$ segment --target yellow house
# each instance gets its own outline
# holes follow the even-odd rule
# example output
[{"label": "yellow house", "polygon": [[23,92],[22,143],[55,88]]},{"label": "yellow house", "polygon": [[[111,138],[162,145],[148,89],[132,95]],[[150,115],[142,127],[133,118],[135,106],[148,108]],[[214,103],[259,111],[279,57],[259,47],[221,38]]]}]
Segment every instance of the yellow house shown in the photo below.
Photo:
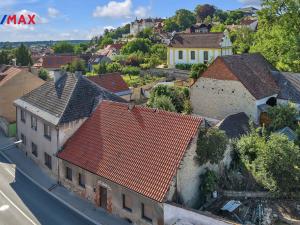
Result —
[{"label": "yellow house", "polygon": [[212,62],[217,56],[232,55],[232,43],[230,40],[229,35],[227,31],[223,32],[197,33],[176,33],[171,40],[168,46],[167,59],[169,68],[174,68],[176,64],[190,64],[205,63]]}]

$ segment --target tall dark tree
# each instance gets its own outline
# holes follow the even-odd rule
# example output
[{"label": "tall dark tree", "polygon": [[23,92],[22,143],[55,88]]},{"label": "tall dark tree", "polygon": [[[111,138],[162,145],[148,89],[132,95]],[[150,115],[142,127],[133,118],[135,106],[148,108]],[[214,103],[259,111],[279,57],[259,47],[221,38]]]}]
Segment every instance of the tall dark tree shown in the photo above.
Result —
[{"label": "tall dark tree", "polygon": [[16,53],[16,57],[17,65],[24,66],[32,65],[32,61],[30,53],[27,47],[22,43],[20,47],[18,49],[17,47]]},{"label": "tall dark tree", "polygon": [[216,11],[216,10],[215,6],[207,4],[203,4],[205,5],[198,5],[195,9],[196,17],[198,22],[203,22],[209,15],[212,19],[214,15],[214,14]]},{"label": "tall dark tree", "polygon": [[192,25],[196,23],[196,18],[194,13],[188,10],[184,9],[179,9],[181,10],[177,10],[175,16],[175,20],[180,29],[180,30],[184,30]]}]

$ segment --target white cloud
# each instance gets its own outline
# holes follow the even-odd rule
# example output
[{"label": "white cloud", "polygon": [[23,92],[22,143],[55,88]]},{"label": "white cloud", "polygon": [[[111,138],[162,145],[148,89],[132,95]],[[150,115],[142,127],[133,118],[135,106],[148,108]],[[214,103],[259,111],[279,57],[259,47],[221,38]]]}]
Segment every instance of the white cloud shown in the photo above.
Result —
[{"label": "white cloud", "polygon": [[149,16],[149,15],[151,8],[150,6],[140,6],[135,9],[131,9],[133,8],[132,0],[125,0],[120,2],[115,1],[111,1],[106,4],[107,5],[97,6],[93,13],[94,18],[95,17],[101,17],[122,18],[131,18],[135,16],[142,18]]},{"label": "white cloud", "polygon": [[48,16],[52,18],[54,18],[58,16],[60,12],[56,9],[51,7],[49,7],[48,10]]},{"label": "white cloud", "polygon": [[141,6],[139,7],[134,11],[134,15],[140,18],[143,18],[148,17],[151,9],[152,8],[148,6],[148,7]]},{"label": "white cloud", "polygon": [[94,18],[95,17],[111,17],[115,18],[128,17],[131,15],[132,1],[133,0],[125,0],[122,2],[110,1],[107,5],[99,6],[98,5],[93,13]]}]

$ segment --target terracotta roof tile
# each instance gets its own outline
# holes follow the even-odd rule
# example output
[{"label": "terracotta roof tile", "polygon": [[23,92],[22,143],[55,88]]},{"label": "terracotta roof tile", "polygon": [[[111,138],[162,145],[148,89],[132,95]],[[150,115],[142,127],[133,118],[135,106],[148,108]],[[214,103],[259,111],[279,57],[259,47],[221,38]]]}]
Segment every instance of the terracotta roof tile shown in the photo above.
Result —
[{"label": "terracotta roof tile", "polygon": [[106,73],[108,74],[103,74],[95,76],[89,76],[88,79],[92,81],[102,87],[114,93],[116,93],[130,90],[127,84],[126,83],[123,79],[120,73]]},{"label": "terracotta roof tile", "polygon": [[45,68],[60,68],[60,67],[69,63],[70,63],[75,60],[77,60],[81,59],[77,56],[73,55],[48,55],[50,56],[45,56],[43,59],[42,67]]},{"label": "terracotta roof tile", "polygon": [[93,114],[79,129],[69,140],[64,147],[64,150],[58,154],[58,157],[125,187],[157,201],[162,202],[169,188],[171,182],[182,158],[191,139],[194,138],[201,123],[202,119],[198,117],[189,116],[137,106],[130,110],[127,104],[107,101],[103,101]]}]

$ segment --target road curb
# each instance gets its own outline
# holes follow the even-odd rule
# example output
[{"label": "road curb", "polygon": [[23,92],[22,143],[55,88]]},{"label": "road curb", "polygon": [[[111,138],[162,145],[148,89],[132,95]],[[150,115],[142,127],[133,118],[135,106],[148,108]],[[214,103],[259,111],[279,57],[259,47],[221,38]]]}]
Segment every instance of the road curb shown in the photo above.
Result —
[{"label": "road curb", "polygon": [[[16,166],[16,169],[23,175],[33,183],[41,189],[49,194],[54,198],[63,204],[77,213],[94,224],[97,225],[104,225],[92,219],[80,211],[76,208],[74,207],[70,204],[66,202],[62,199],[53,193],[51,192],[46,188],[41,185],[37,182],[31,177],[27,174],[18,168],[18,166]],[[16,164],[2,151],[0,151],[0,153],[9,163],[14,164]]]}]

